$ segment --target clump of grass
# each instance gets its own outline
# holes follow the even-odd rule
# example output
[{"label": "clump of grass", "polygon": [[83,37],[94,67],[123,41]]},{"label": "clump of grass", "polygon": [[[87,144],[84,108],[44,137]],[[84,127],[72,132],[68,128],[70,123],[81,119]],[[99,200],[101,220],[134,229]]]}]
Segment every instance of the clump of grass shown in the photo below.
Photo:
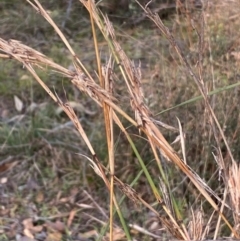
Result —
[{"label": "clump of grass", "polygon": [[[205,119],[210,125],[205,129],[213,134],[213,140],[216,147],[215,159],[223,173],[223,178],[225,194],[230,187],[231,204],[226,204],[226,193],[222,199],[217,194],[197,173],[188,163],[186,152],[184,132],[181,122],[178,120],[179,139],[181,155],[176,152],[166,139],[160,130],[159,126],[176,133],[176,129],[156,119],[146,103],[142,83],[142,72],[141,65],[136,65],[127,55],[118,40],[113,27],[107,16],[101,14],[93,2],[80,0],[89,13],[94,43],[97,67],[97,73],[93,74],[86,67],[75,52],[67,39],[38,0],[27,2],[48,21],[67,48],[72,58],[73,70],[56,63],[41,53],[15,40],[8,40],[0,39],[0,49],[2,53],[0,57],[7,59],[12,58],[20,62],[32,75],[57,105],[62,108],[68,117],[72,121],[88,148],[91,157],[84,155],[96,173],[103,181],[110,194],[109,223],[109,239],[113,241],[116,229],[113,223],[116,211],[127,239],[132,240],[129,227],[133,226],[126,222],[121,209],[121,201],[116,196],[115,185],[134,203],[151,211],[171,235],[172,237],[180,240],[203,239],[208,235],[209,225],[215,227],[213,215],[219,220],[214,236],[218,236],[220,220],[228,227],[233,236],[239,238],[238,229],[239,223],[238,214],[233,211],[239,209],[237,193],[234,189],[239,186],[237,182],[238,168],[224,132],[219,122],[209,96],[220,92],[220,89],[209,92],[207,84],[204,80],[204,10],[199,21],[200,27],[196,27],[192,22],[191,26],[195,32],[198,40],[197,55],[197,65],[192,67],[175,38],[160,18],[146,7],[141,6],[143,10],[160,31],[179,58],[184,67],[188,78],[194,82],[201,96],[188,100],[184,105],[202,98],[204,102],[203,106]],[[105,135],[107,148],[108,166],[99,157],[73,107],[66,101],[59,97],[56,90],[52,91],[36,71],[37,67],[44,71],[46,66],[69,80],[70,84],[88,96],[102,111],[105,128]],[[185,218],[178,204],[170,174],[173,170],[172,166],[176,167],[179,175],[189,179],[190,184],[195,187],[193,193],[197,191],[196,197],[201,193],[206,206],[213,211],[207,213],[207,222],[204,222],[203,213],[204,208],[193,209],[202,201],[198,199],[197,203],[193,203],[188,223],[183,222]],[[127,183],[116,176],[115,129],[119,130],[126,140],[142,172],[134,177],[131,183]],[[143,135],[154,158],[156,168],[154,174],[146,163],[137,146],[138,139],[133,137],[128,128],[129,123]],[[156,202],[155,206],[145,200],[137,190],[137,186],[132,187],[137,184],[142,173],[145,175],[152,197]],[[96,32],[96,25],[101,32],[109,48],[109,57],[106,64],[102,64],[98,47],[98,40]],[[128,95],[129,103],[123,102],[120,96],[115,95],[116,69],[121,78],[121,85],[125,85],[125,95]],[[229,208],[231,206],[235,224],[233,228],[223,211],[225,207]],[[230,170],[226,165],[221,151],[224,147],[229,158]],[[158,181],[154,178],[155,173],[160,180]],[[129,105],[125,109],[121,106],[125,104]],[[131,114],[124,110],[131,109]],[[222,204],[220,209],[216,203]]]}]

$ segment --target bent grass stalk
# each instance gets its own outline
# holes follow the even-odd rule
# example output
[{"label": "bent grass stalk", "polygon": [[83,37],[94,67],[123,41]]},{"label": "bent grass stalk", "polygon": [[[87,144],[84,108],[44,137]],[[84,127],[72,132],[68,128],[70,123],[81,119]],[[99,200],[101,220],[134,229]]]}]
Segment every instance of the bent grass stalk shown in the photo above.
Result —
[{"label": "bent grass stalk", "polygon": [[[31,1],[27,0],[51,25],[55,30],[72,55],[75,71],[71,71],[55,63],[42,54],[14,40],[8,42],[0,38],[0,49],[6,54],[1,54],[0,57],[5,58],[13,58],[22,63],[55,102],[62,107],[64,111],[72,121],[88,147],[92,157],[90,161],[94,170],[103,180],[110,193],[110,240],[114,240],[113,219],[114,213],[113,204],[114,204],[119,216],[122,225],[128,240],[131,240],[131,236],[114,194],[114,182],[124,193],[124,194],[134,201],[138,201],[155,213],[175,238],[189,240],[190,238],[187,229],[183,223],[179,224],[175,217],[182,218],[176,207],[174,211],[164,203],[163,199],[134,143],[117,115],[125,117],[128,121],[146,135],[159,169],[160,174],[166,186],[169,185],[161,165],[161,161],[157,150],[159,150],[166,161],[170,161],[176,165],[191,181],[199,191],[218,213],[237,238],[238,236],[209,194],[214,193],[196,173],[185,163],[181,159],[166,140],[156,125],[147,106],[145,105],[143,93],[141,87],[141,70],[133,64],[121,47],[116,38],[113,27],[107,17],[102,15],[103,21],[100,16],[100,13],[92,1],[86,1],[80,0],[89,11],[91,22],[98,69],[98,76],[100,84],[99,86],[79,59],[63,34],[50,17],[38,1],[34,0],[35,5]],[[44,82],[39,77],[35,71],[34,66],[42,68],[48,66],[69,78],[72,84],[76,86],[79,90],[84,92],[103,109],[105,123],[110,169],[109,171],[104,167],[98,157],[74,111],[67,103],[63,103],[56,93],[54,94]],[[136,191],[116,177],[114,171],[114,149],[113,120],[125,135],[140,164],[141,168],[145,175],[155,197],[167,216],[167,218],[161,217],[158,213],[151,205],[144,201]],[[99,55],[97,38],[94,23],[98,26],[106,40],[119,67],[130,96],[132,109],[135,114],[135,121],[131,117],[119,107],[117,99],[113,96],[108,71],[111,67],[111,57],[107,67],[107,71],[103,74]],[[228,150],[233,160],[230,150],[214,113],[207,99],[208,95],[216,94],[217,90],[207,94],[201,77],[201,65],[199,71],[200,78],[196,77],[187,63],[178,48],[173,37],[158,18],[150,12],[143,8],[147,13],[152,21],[158,26],[169,40],[187,67],[190,74],[194,79],[198,86],[202,95],[201,97],[196,97],[179,105],[187,104],[202,98],[204,99],[210,114],[209,118],[213,118],[224,140]],[[108,179],[105,172],[111,175]],[[174,199],[171,195],[170,197],[174,204]],[[200,57],[201,61],[201,49],[199,49]]]}]

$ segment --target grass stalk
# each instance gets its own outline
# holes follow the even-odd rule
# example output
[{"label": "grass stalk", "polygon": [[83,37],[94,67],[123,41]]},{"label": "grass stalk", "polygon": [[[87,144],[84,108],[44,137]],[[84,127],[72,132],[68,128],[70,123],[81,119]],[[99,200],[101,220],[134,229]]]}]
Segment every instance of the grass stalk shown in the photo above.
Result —
[{"label": "grass stalk", "polygon": [[[206,118],[209,124],[209,135],[214,141],[218,155],[214,157],[219,169],[223,171],[224,197],[222,199],[209,186],[188,163],[185,145],[183,128],[179,119],[177,119],[180,136],[181,156],[177,153],[157,125],[160,121],[155,120],[145,100],[142,82],[142,67],[134,63],[127,55],[107,15],[102,14],[93,1],[79,0],[88,11],[93,39],[93,45],[97,67],[97,73],[95,77],[82,62],[65,36],[38,0],[26,1],[47,20],[56,32],[68,50],[72,59],[73,70],[68,69],[56,63],[41,53],[15,40],[6,41],[0,38],[0,59],[14,59],[21,63],[59,107],[63,110],[72,122],[85,143],[91,158],[85,155],[78,154],[85,157],[97,175],[102,179],[109,194],[109,220],[107,215],[103,215],[107,222],[98,222],[104,225],[103,236],[108,236],[110,241],[115,241],[115,234],[114,215],[117,213],[127,240],[132,240],[128,225],[122,213],[121,204],[126,196],[135,203],[143,205],[147,210],[151,211],[174,238],[183,240],[202,239],[208,234],[207,226],[204,231],[202,207],[197,212],[191,207],[190,222],[186,225],[183,212],[177,204],[172,186],[176,180],[171,181],[170,169],[173,165],[178,168],[197,190],[212,208],[212,215],[208,215],[209,219],[207,225],[214,222],[213,215],[215,214],[218,219],[215,231],[214,238],[220,233],[220,223],[222,219],[234,236],[239,239],[239,220],[238,216],[239,204],[239,167],[235,161],[224,131],[217,118],[217,106],[210,103],[209,97],[239,86],[239,83],[208,91],[207,85],[204,81],[204,64],[203,60],[205,28],[204,10],[199,18],[200,28],[196,27],[192,21],[190,12],[186,13],[188,23],[187,30],[187,38],[192,48],[194,44],[190,29],[194,30],[198,40],[198,61],[196,66],[192,65],[183,53],[178,42],[159,16],[150,11],[148,7],[152,1],[144,7],[137,2],[148,17],[159,29],[177,55],[186,70],[186,75],[194,81],[201,95],[188,100],[158,113],[160,115],[173,109],[199,101],[204,99]],[[48,67],[64,77],[68,78],[70,84],[85,94],[101,111],[105,128],[104,140],[106,140],[108,160],[108,167],[104,166],[94,145],[77,113],[68,101],[63,103],[56,91],[52,91],[42,79],[36,70],[37,68],[44,70]],[[123,181],[116,167],[117,157],[114,147],[116,142],[114,134],[115,126],[120,130],[126,140],[122,146],[129,145],[132,155],[137,159],[140,170],[130,185]],[[146,166],[145,154],[140,154],[138,142],[133,140],[129,131],[122,122],[122,117],[129,124],[133,125],[135,130],[143,134],[151,154],[154,158],[156,170],[148,163]],[[150,189],[161,212],[145,200],[133,187],[144,172],[146,184]],[[107,63],[103,64],[100,59],[98,29],[102,33],[111,55]],[[123,105],[127,104],[117,94],[118,88],[115,84],[114,79],[122,80],[120,85],[124,86],[124,95],[130,100],[125,111]],[[230,166],[225,162],[221,142],[223,141],[231,160]],[[234,221],[234,227],[226,217],[224,207],[230,207]],[[116,185],[124,194],[120,200],[115,199]],[[159,183],[156,182],[155,174],[157,170],[159,176]],[[231,204],[226,204],[226,197],[228,193]],[[221,203],[221,209],[216,203],[215,199]],[[186,5],[187,12],[191,9],[190,5]],[[181,9],[176,5],[182,12],[185,8],[181,4]],[[0,151],[6,148],[6,141]],[[204,162],[204,171],[208,164]],[[129,108],[133,115],[128,114]],[[115,70],[119,76],[115,77]],[[234,135],[238,133],[236,128]],[[109,234],[105,234],[109,228]],[[12,129],[10,135],[14,134]],[[125,164],[123,159],[121,165]],[[114,63],[118,69],[114,68]]]}]

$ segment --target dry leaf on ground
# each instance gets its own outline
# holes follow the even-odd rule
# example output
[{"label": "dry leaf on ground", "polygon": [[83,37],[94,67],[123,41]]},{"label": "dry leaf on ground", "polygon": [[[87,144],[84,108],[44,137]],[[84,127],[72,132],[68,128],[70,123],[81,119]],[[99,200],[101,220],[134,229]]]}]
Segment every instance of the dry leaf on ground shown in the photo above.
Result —
[{"label": "dry leaf on ground", "polygon": [[55,222],[47,221],[45,225],[48,230],[54,232],[65,232],[66,227],[64,223],[58,220]]},{"label": "dry leaf on ground", "polygon": [[69,215],[69,217],[67,221],[67,227],[69,228],[71,225],[74,218],[76,214],[77,210],[73,209],[73,211],[72,209]]},{"label": "dry leaf on ground", "polygon": [[14,101],[15,107],[18,112],[21,112],[23,108],[23,103],[20,99],[20,98],[15,95],[14,96]]},{"label": "dry leaf on ground", "polygon": [[58,232],[54,232],[52,233],[48,233],[48,235],[46,239],[46,241],[61,241],[62,239],[62,234]]}]

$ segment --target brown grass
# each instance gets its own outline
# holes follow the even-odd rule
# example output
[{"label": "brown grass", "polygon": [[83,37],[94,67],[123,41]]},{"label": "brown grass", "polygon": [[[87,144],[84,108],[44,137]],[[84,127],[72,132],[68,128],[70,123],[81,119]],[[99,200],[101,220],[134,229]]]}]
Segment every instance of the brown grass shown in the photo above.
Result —
[{"label": "brown grass", "polygon": [[[212,217],[209,210],[207,222],[204,222],[202,207],[195,210],[191,209],[190,220],[186,226],[170,187],[170,183],[165,173],[164,166],[170,163],[183,173],[184,177],[189,179],[191,183],[198,192],[211,207],[211,213],[224,222],[234,237],[239,238],[239,197],[238,193],[239,185],[238,181],[239,173],[239,168],[235,161],[223,129],[215,113],[216,105],[213,106],[209,96],[208,84],[204,81],[205,24],[208,8],[204,6],[198,22],[199,26],[195,26],[194,21],[190,19],[189,26],[195,31],[197,38],[197,64],[194,66],[189,62],[176,39],[160,18],[150,10],[142,5],[142,9],[161,32],[177,55],[187,74],[188,78],[193,80],[203,100],[203,105],[205,120],[208,124],[208,131],[212,133],[217,154],[215,158],[220,168],[223,172],[223,178],[225,191],[229,188],[231,203],[227,205],[225,198],[220,198],[216,192],[188,165],[185,148],[184,135],[180,121],[179,122],[180,141],[182,156],[178,154],[166,139],[158,126],[159,121],[154,117],[145,101],[144,91],[141,83],[142,77],[141,65],[136,65],[127,55],[118,40],[113,27],[107,16],[101,14],[94,3],[90,1],[80,1],[89,12],[91,21],[98,72],[94,76],[89,72],[75,52],[64,35],[54,22],[50,16],[37,0],[27,2],[50,23],[72,56],[74,70],[70,70],[56,63],[41,53],[15,40],[8,40],[0,39],[1,58],[17,60],[28,70],[47,93],[63,110],[72,122],[87,146],[92,157],[87,157],[96,174],[101,178],[110,194],[110,210],[110,227],[109,240],[115,240],[114,214],[116,209],[127,239],[132,240],[129,227],[123,217],[122,211],[116,194],[115,185],[130,199],[135,203],[146,207],[160,220],[162,224],[173,237],[180,240],[203,239],[207,237]],[[52,91],[38,75],[36,69],[43,69],[47,67],[69,79],[69,83],[88,96],[102,109],[104,118],[108,156],[108,166],[99,158],[92,144],[72,106],[62,100],[56,93]],[[116,176],[115,169],[115,152],[114,147],[115,143],[114,126],[121,130],[138,161],[157,204],[156,207],[145,201],[135,189]],[[160,179],[161,193],[150,171],[143,160],[132,138],[122,119],[126,120],[137,129],[139,133],[143,133],[156,162],[157,172]],[[120,97],[114,95],[114,76],[113,69],[118,66],[122,80],[125,84],[128,97],[130,101],[131,112],[134,113],[134,118],[122,108],[123,104]],[[98,27],[108,44],[110,55],[106,65],[102,65],[98,48],[98,39],[94,25]],[[234,226],[223,212],[225,207],[230,208],[234,219]],[[227,167],[222,154],[224,147],[230,160]],[[221,203],[221,209],[215,202]],[[170,128],[163,123],[162,126]]]}]

